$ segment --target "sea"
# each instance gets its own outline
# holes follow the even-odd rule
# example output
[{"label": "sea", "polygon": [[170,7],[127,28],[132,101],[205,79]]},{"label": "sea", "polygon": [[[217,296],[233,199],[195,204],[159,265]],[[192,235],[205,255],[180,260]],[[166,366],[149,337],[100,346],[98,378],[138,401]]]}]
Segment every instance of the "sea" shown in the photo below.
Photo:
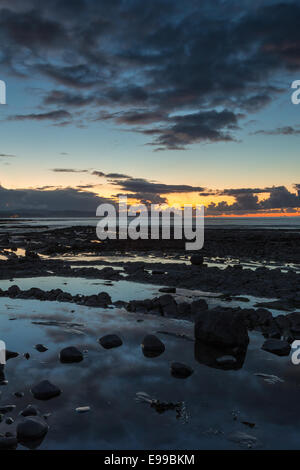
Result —
[{"label": "sea", "polygon": [[[225,229],[270,229],[293,230],[300,230],[300,216],[282,216],[280,217],[205,217],[204,224],[206,228]],[[65,228],[75,226],[96,226],[100,219],[99,217],[90,217],[86,218],[80,217],[75,218],[28,218],[0,219],[0,232],[6,231],[10,232],[16,229],[31,229],[35,227],[39,229],[48,229]]]}]

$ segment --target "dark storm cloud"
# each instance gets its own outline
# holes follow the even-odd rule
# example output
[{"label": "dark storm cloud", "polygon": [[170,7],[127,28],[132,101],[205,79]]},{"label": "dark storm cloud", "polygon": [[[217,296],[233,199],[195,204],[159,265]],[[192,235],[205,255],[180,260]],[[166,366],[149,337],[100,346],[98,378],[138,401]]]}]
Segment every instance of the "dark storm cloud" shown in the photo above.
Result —
[{"label": "dark storm cloud", "polygon": [[197,192],[201,191],[205,188],[187,185],[172,185],[154,182],[151,182],[145,179],[141,178],[131,178],[124,180],[118,180],[113,183],[118,186],[123,190],[124,190],[138,194],[144,193],[149,194],[165,194],[176,193]]},{"label": "dark storm cloud", "polygon": [[115,196],[115,197],[126,196],[128,200],[132,199],[135,201],[137,200],[139,204],[143,204],[147,205],[152,204],[166,204],[167,202],[167,198],[162,196],[158,194],[148,193],[136,193],[132,194],[128,193],[120,193],[116,195]]},{"label": "dark storm cloud", "polygon": [[145,125],[166,120],[167,116],[163,113],[158,111],[157,112],[153,111],[154,112],[143,110],[134,110],[129,112],[117,113],[103,113],[99,115],[99,120],[112,119],[116,122],[120,124],[133,125]]},{"label": "dark storm cloud", "polygon": [[85,64],[72,65],[64,66],[58,66],[50,64],[43,64],[37,67],[38,71],[47,76],[56,80],[58,83],[76,88],[88,88],[99,83],[100,77],[98,71],[96,67],[90,67]]},{"label": "dark storm cloud", "polygon": [[167,128],[161,128],[153,129],[142,131],[146,134],[157,135],[152,145],[157,145],[159,149],[182,150],[186,145],[199,142],[206,142],[233,141],[234,138],[229,131],[238,129],[237,123],[239,118],[234,113],[227,111],[218,112],[213,111],[190,114],[183,116],[170,117],[169,122],[174,124]]},{"label": "dark storm cloud", "polygon": [[119,173],[105,173],[101,171],[94,170],[91,174],[100,177],[105,177],[113,180],[116,179],[130,179],[131,177],[125,174]]},{"label": "dark storm cloud", "polygon": [[35,210],[44,211],[54,211],[58,213],[63,210],[67,210],[87,212],[96,212],[97,206],[104,202],[112,202],[111,200],[97,196],[94,192],[82,191],[80,189],[68,188],[44,190],[34,189],[7,189],[1,186],[0,187],[0,211],[7,211]]},{"label": "dark storm cloud", "polygon": [[273,136],[278,135],[288,135],[286,136],[295,135],[300,135],[300,129],[296,129],[295,127],[291,126],[284,126],[286,127],[281,127],[271,130],[259,130],[253,133],[256,134],[269,135]]},{"label": "dark storm cloud", "polygon": [[262,188],[243,188],[227,189],[221,190],[216,194],[222,195],[233,196],[247,194],[256,194],[269,193],[275,189],[282,189],[285,187],[281,186],[280,187]]},{"label": "dark storm cloud", "polygon": [[120,173],[109,173],[105,175],[107,178],[114,179],[130,179],[131,177],[127,175]]},{"label": "dark storm cloud", "polygon": [[0,37],[6,41],[5,43],[1,41],[5,48],[8,44],[10,48],[17,46],[24,48],[27,47],[38,52],[40,47],[49,49],[62,46],[60,45],[67,39],[64,27],[59,21],[59,19],[56,21],[50,20],[43,16],[36,10],[30,10],[23,12],[13,12],[8,9],[2,8],[0,18]]},{"label": "dark storm cloud", "polygon": [[[61,89],[47,92],[42,104],[47,107],[81,107],[81,119],[92,120],[111,118],[116,125],[125,125],[145,134],[156,147],[166,149],[184,149],[188,145],[200,142],[234,141],[244,113],[256,112],[271,102],[281,90],[274,86],[274,76],[289,71],[300,70],[300,41],[299,37],[300,5],[297,1],[263,0],[259,2],[210,0],[183,2],[176,0],[154,0],[150,2],[114,0],[50,0],[42,2],[36,0],[10,1],[2,0],[0,10],[1,68],[26,77],[42,76],[51,87],[59,85]],[[222,122],[220,113],[226,113],[230,118]],[[96,105],[99,109],[91,116]],[[173,116],[179,113],[182,119]]]},{"label": "dark storm cloud", "polygon": [[54,111],[38,113],[26,114],[9,116],[8,119],[14,121],[32,120],[41,121],[46,120],[59,121],[63,119],[70,119],[71,115],[68,111],[64,110],[58,110]]},{"label": "dark storm cloud", "polygon": [[[300,208],[300,196],[299,189],[297,194],[291,192],[284,186],[251,189],[251,188],[232,189],[215,192],[219,195],[226,195],[234,197],[235,201],[231,204],[226,201],[222,201],[218,203],[210,203],[207,209],[207,213],[218,215],[232,213],[255,213],[273,210],[290,210],[291,212],[295,209]],[[262,194],[266,193],[270,194],[265,198],[259,201],[257,194]],[[298,185],[294,185],[296,190]]]}]

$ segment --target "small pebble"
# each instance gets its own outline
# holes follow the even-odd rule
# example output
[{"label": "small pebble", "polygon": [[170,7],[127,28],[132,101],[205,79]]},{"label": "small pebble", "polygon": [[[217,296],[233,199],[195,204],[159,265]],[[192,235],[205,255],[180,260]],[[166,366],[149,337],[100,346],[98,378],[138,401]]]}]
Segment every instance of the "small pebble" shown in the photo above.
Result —
[{"label": "small pebble", "polygon": [[41,344],[37,344],[36,346],[35,344],[35,349],[39,352],[45,352],[49,349],[48,348]]},{"label": "small pebble", "polygon": [[77,407],[75,410],[76,412],[81,413],[85,413],[90,411],[90,407],[88,406],[84,406],[82,407]]}]

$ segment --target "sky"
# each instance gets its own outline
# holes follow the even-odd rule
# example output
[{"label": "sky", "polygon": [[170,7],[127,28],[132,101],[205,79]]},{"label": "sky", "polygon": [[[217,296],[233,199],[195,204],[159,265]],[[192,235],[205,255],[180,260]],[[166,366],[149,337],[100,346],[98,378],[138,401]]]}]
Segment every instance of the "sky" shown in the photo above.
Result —
[{"label": "sky", "polygon": [[300,164],[299,153],[300,131],[300,106],[292,103],[292,82],[300,79],[300,5],[298,1],[254,0],[191,0],[184,2],[176,0],[51,0],[0,0],[0,79],[6,83],[6,105],[0,105],[1,134],[0,149],[0,211],[17,215],[29,210],[43,213],[77,210],[90,216],[101,202],[115,202],[121,193],[132,203],[179,205],[186,204],[205,204],[207,216],[300,215]]}]

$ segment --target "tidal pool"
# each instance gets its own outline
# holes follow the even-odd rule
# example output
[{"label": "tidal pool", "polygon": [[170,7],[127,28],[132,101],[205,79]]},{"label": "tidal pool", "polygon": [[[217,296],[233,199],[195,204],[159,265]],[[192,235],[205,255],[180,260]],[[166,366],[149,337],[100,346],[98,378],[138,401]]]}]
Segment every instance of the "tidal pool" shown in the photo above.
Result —
[{"label": "tidal pool", "polygon": [[[224,370],[211,366],[210,358],[193,340],[193,325],[189,322],[126,312],[115,308],[110,310],[35,300],[21,300],[0,298],[1,339],[5,341],[8,349],[20,352],[19,357],[8,360],[4,372],[9,384],[1,386],[1,404],[17,404],[16,410],[8,414],[17,420],[11,425],[0,423],[0,432],[13,432],[19,419],[18,413],[30,403],[38,407],[42,413],[51,413],[48,422],[50,429],[44,440],[36,445],[43,449],[233,449],[245,447],[244,443],[233,441],[231,433],[242,432],[252,436],[253,447],[268,449],[300,448],[299,438],[300,426],[298,401],[300,386],[300,368],[291,364],[290,357],[278,357],[260,349],[264,339],[259,333],[251,333],[248,351],[238,370]],[[178,419],[175,412],[170,410],[160,414],[147,403],[137,403],[135,399],[138,392],[144,392],[157,399],[167,402],[184,402],[186,413],[184,417]],[[33,385],[46,378],[61,388],[62,395],[48,401],[35,400],[30,391]],[[140,345],[146,334],[157,334],[167,347],[160,357],[148,358],[144,356]],[[76,364],[61,364],[58,359],[59,350],[72,344],[85,352],[83,362]],[[170,373],[170,364],[174,361],[183,362],[195,369],[193,375],[185,380],[172,377]],[[119,334],[124,344],[117,349],[105,350],[98,343],[99,337],[111,333]],[[255,373],[274,374],[283,381],[271,384]],[[38,342],[46,345],[49,350],[41,354],[33,348]],[[74,409],[80,406],[91,406],[91,411],[79,415]],[[17,391],[24,392],[24,397],[16,398],[13,394]],[[171,334],[185,334],[187,339],[176,337]],[[23,356],[28,351],[30,357],[27,361]],[[252,428],[242,422],[256,424]],[[26,449],[20,445],[17,449]]]}]

